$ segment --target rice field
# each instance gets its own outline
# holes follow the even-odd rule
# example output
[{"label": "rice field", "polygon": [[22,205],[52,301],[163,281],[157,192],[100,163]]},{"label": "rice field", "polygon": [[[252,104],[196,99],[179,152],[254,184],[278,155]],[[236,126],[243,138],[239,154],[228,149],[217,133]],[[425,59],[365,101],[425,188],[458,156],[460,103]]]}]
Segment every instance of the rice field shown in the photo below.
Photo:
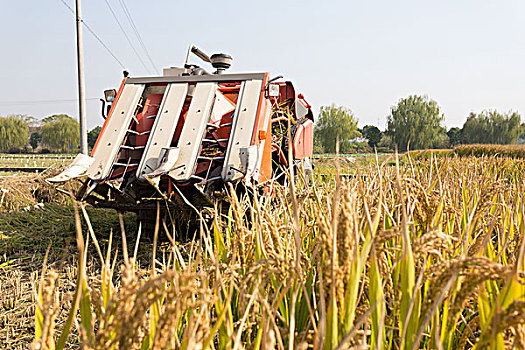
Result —
[{"label": "rice field", "polygon": [[25,167],[30,168],[42,168],[57,167],[69,164],[74,159],[75,155],[53,154],[0,154],[0,168],[8,168],[12,167],[17,168],[21,168]]},{"label": "rice field", "polygon": [[504,145],[500,144],[468,144],[466,145],[462,145],[456,146],[452,149],[417,150],[408,152],[412,159],[428,159],[432,157],[455,157],[453,156],[465,157],[476,156],[474,157],[490,156],[516,158],[525,159],[525,144],[508,144]]},{"label": "rice field", "polygon": [[[206,213],[214,219],[202,222],[192,241],[179,241],[179,233],[158,217],[154,232],[144,232],[131,215],[119,216],[111,211],[90,208],[63,198],[25,211],[12,208],[0,212],[0,342],[7,348],[59,349],[70,348],[97,349],[502,349],[525,349],[525,243],[524,160],[499,157],[433,158],[414,161],[409,157],[400,164],[394,159],[380,159],[347,170],[353,177],[316,178],[312,186],[304,186],[301,177],[295,178],[295,185],[258,196],[238,196],[231,190],[229,211]],[[341,162],[335,162],[335,173],[341,173]]]}]

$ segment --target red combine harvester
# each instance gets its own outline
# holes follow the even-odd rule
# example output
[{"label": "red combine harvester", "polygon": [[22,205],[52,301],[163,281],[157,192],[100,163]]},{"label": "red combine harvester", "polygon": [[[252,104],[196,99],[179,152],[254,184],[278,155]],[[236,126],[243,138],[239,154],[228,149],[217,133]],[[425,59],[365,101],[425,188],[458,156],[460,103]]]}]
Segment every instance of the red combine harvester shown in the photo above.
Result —
[{"label": "red combine harvester", "polygon": [[[178,210],[208,206],[219,198],[224,198],[225,183],[245,181],[269,187],[276,181],[284,183],[285,174],[282,169],[289,166],[288,159],[311,170],[310,159],[313,149],[313,115],[309,105],[301,94],[297,93],[291,82],[277,82],[282,76],[270,79],[269,73],[225,74],[224,71],[230,67],[232,58],[224,54],[215,54],[209,57],[195,46],[190,46],[184,68],[167,68],[161,77],[125,77],[118,91],[112,90],[105,91],[108,112],[104,125],[90,156],[80,154],[64,172],[48,180],[57,183],[83,176],[87,176],[76,197],[97,207],[138,212],[143,217],[155,209],[159,200]],[[216,69],[212,75],[199,66],[187,64],[191,52]]]}]

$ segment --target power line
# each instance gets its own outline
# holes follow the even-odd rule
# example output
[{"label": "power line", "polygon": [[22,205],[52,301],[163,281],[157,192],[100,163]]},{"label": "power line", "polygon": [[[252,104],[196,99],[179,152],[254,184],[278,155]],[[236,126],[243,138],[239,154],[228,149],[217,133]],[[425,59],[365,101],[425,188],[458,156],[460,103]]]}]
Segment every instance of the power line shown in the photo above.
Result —
[{"label": "power line", "polygon": [[[37,100],[15,101],[0,101],[0,105],[11,105],[15,106],[22,105],[31,105],[48,104],[69,103],[78,101],[78,99],[51,99],[49,100]],[[98,98],[92,97],[94,98],[86,98],[86,100],[99,100],[99,98]]]},{"label": "power line", "polygon": [[150,70],[146,65],[142,58],[131,41],[123,27],[117,17],[113,9],[108,1],[109,0],[105,0],[106,3],[108,7],[120,29],[124,35],[129,44],[140,61],[143,67],[151,74]]},{"label": "power line", "polygon": [[155,72],[157,70],[155,65],[147,49],[137,28],[134,22],[130,12],[125,3],[124,0],[119,0],[119,4],[120,3],[129,22],[135,34],[136,35],[141,46],[145,52]]},{"label": "power line", "polygon": [[156,66],[153,61],[150,55],[134,22],[130,12],[124,0],[118,0],[121,5],[124,11],[127,18],[131,25],[134,32],[138,39],[141,46],[145,52],[149,60],[155,72],[156,70]]},{"label": "power line", "polygon": [[[80,19],[86,28],[95,38],[107,51],[118,63],[121,67],[123,69],[125,69],[125,67],[122,63],[116,56],[102,40],[89,26],[85,20],[81,19]],[[74,16],[75,14],[74,10],[63,0],[60,0],[70,11]]]}]

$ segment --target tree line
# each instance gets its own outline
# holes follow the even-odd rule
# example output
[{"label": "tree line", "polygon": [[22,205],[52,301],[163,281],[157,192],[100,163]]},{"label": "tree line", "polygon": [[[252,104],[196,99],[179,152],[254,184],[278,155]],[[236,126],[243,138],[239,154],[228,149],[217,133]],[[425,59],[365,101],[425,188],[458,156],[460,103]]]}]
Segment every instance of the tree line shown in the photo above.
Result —
[{"label": "tree line", "polygon": [[367,125],[360,129],[357,126],[358,122],[357,118],[349,108],[333,105],[321,107],[319,116],[316,122],[314,136],[314,149],[316,153],[334,153],[336,149],[336,140],[339,139],[339,152],[344,153],[355,151],[372,151],[376,149],[380,151],[418,149],[447,148],[463,144],[513,144],[524,138],[525,125],[521,121],[521,116],[516,112],[501,113],[495,110],[485,110],[479,113],[470,113],[462,127],[453,127],[447,130],[444,124],[444,115],[436,101],[432,100],[427,96],[411,95],[406,98],[400,99],[396,105],[392,107],[387,119],[387,129],[381,132],[377,126]]},{"label": "tree line", "polygon": [[[10,115],[6,117],[0,117],[0,152],[20,153],[36,152],[39,148],[42,153],[52,152],[71,153],[78,152],[79,146],[79,124],[77,120],[65,114],[51,115],[41,120],[30,116],[22,115]],[[93,147],[100,130],[99,126],[88,133],[88,143]]]},{"label": "tree line", "polygon": [[[375,125],[368,125],[358,129],[358,119],[349,108],[333,105],[321,107],[320,112],[315,124],[314,149],[315,153],[335,153],[338,139],[341,153],[394,150],[405,151],[409,149],[446,148],[462,144],[513,144],[524,138],[525,125],[521,121],[521,116],[516,112],[501,113],[495,110],[486,110],[479,113],[470,113],[462,127],[453,127],[447,130],[444,125],[444,115],[436,101],[432,100],[427,96],[412,95],[398,101],[397,105],[393,106],[387,119],[387,128],[383,132]],[[39,121],[32,117],[24,115],[12,115],[0,118],[0,152],[33,152],[38,149],[56,152],[77,152],[79,147],[79,123],[73,118],[64,114],[50,116]],[[88,144],[92,149],[101,129],[100,125],[88,133]]]}]

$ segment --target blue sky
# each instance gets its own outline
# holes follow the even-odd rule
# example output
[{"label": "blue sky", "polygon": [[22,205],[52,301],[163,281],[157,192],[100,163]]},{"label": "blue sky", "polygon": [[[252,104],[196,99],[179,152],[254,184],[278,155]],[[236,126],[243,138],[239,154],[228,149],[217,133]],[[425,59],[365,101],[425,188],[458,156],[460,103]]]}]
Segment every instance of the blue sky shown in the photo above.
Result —
[{"label": "blue sky", "polygon": [[[525,111],[525,1],[510,0],[488,1],[459,0],[428,1],[422,0],[376,1],[198,1],[123,0],[127,5],[159,74],[164,67],[182,64],[188,45],[193,42],[208,53],[225,52],[235,57],[231,72],[268,71],[275,75],[282,74],[293,82],[315,108],[333,103],[346,106],[353,110],[361,125],[374,124],[384,128],[390,109],[398,100],[411,94],[426,94],[441,105],[447,126],[461,126],[470,112],[477,112],[486,109]],[[0,0],[0,115],[23,113],[40,118],[51,114],[64,113],[77,117],[75,29],[74,17],[60,0],[33,1],[14,1]],[[88,128],[102,124],[99,99],[104,89],[120,86],[122,68],[84,28],[85,66]],[[123,63],[133,76],[149,75],[135,54],[114,20],[104,0],[83,0],[84,19]],[[144,61],[148,62],[123,12],[119,0],[108,0]],[[73,8],[74,0],[63,0]],[[70,100],[57,102],[49,100]]]}]

